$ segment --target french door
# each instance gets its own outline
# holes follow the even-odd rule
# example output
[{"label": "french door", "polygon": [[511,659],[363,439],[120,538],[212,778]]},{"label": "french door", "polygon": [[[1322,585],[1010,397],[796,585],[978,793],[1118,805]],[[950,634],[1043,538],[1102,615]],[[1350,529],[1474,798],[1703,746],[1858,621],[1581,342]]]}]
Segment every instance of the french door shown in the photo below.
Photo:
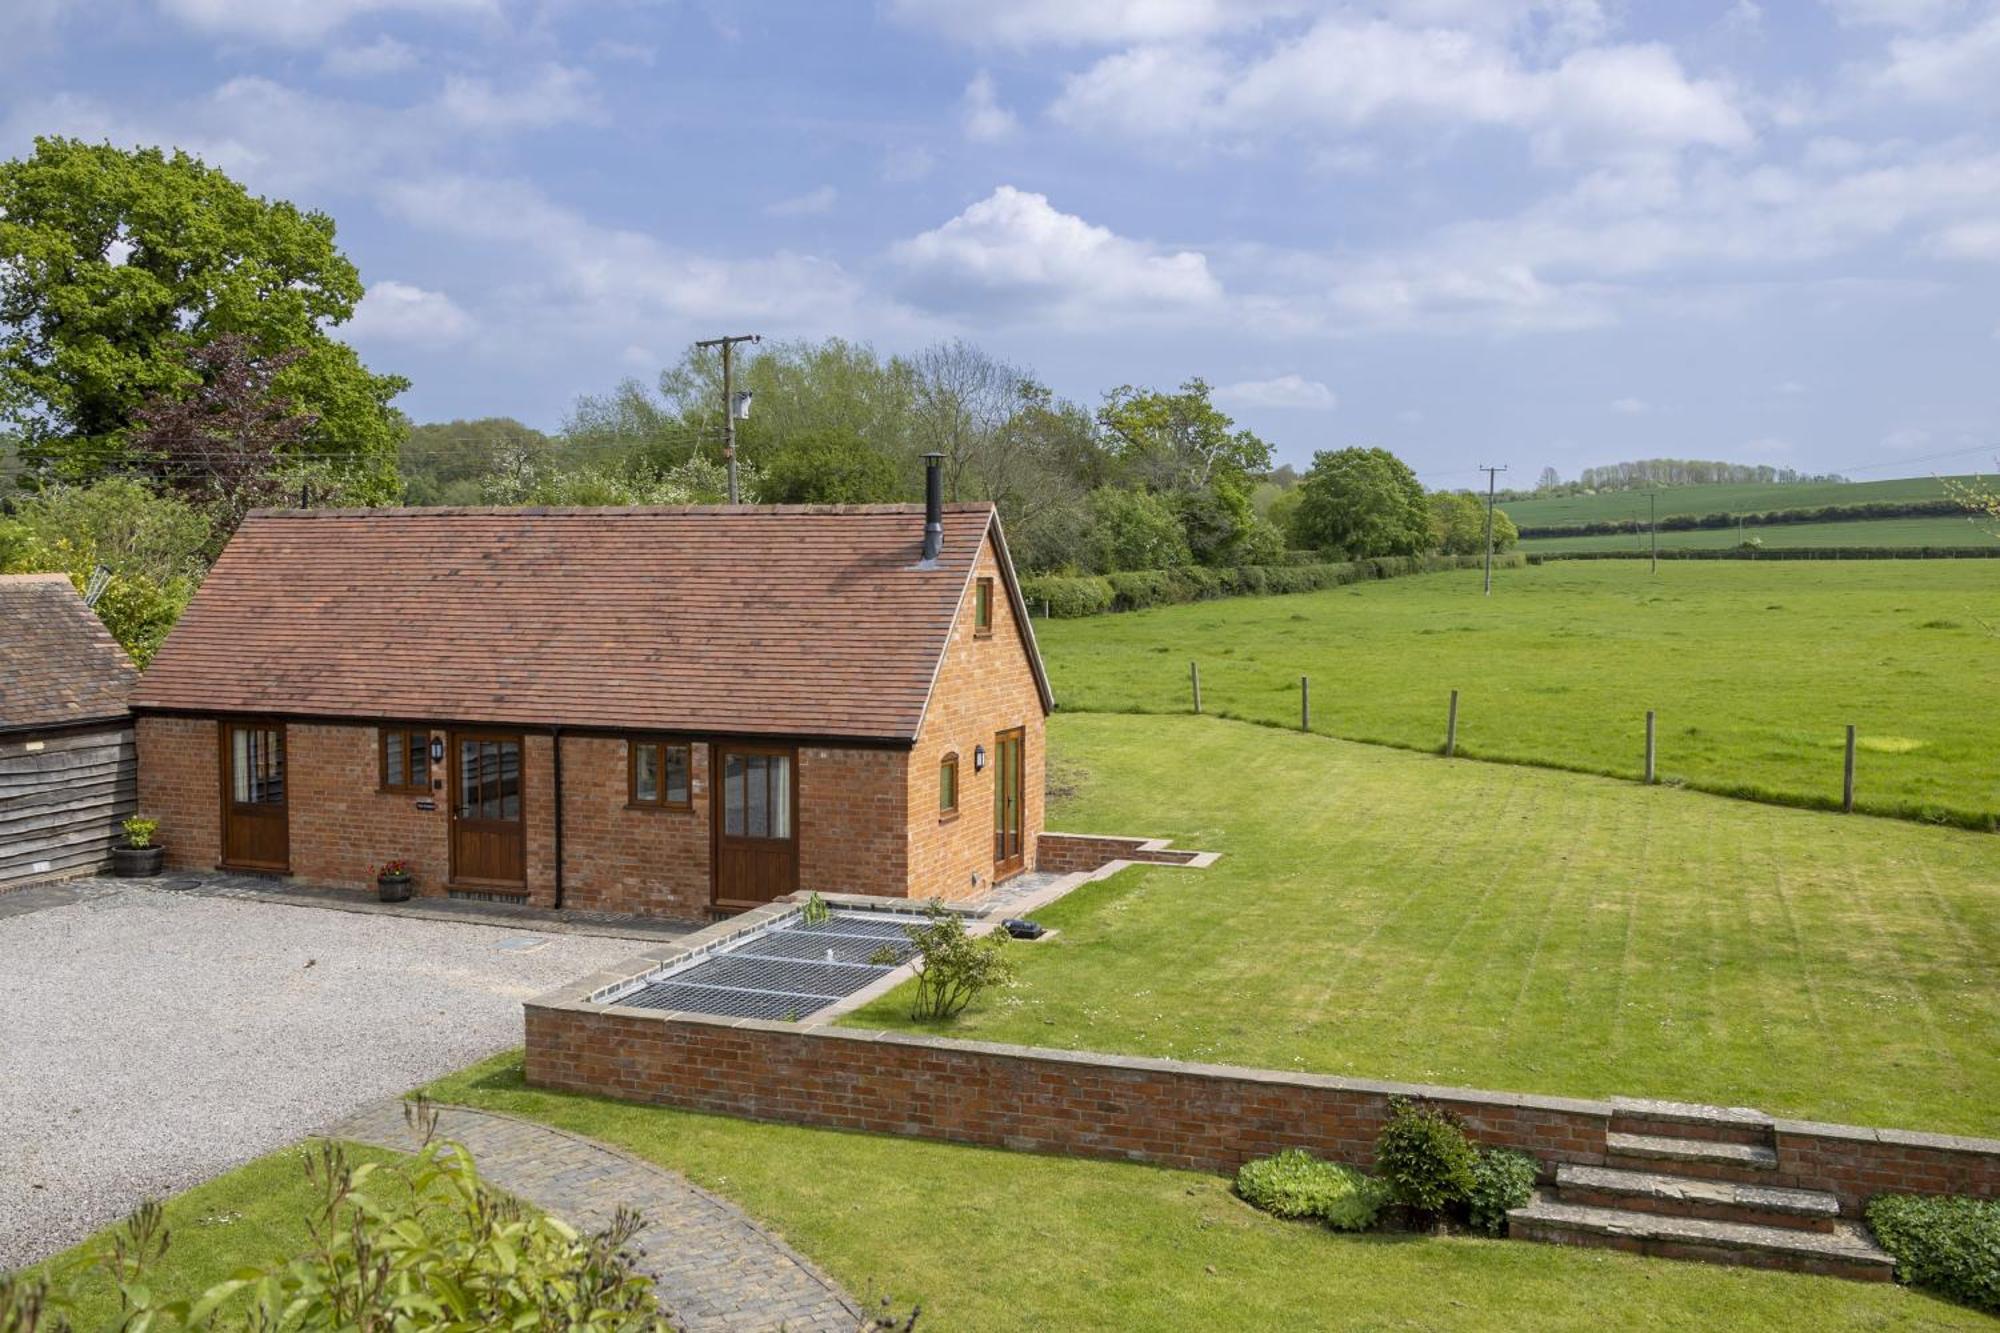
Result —
[{"label": "french door", "polygon": [[736,908],[760,905],[790,893],[798,887],[796,753],[791,748],[717,743],[711,772],[716,788],[711,801],[714,811],[714,863],[713,898],[716,906]]},{"label": "french door", "polygon": [[462,731],[451,735],[452,845],[451,877],[454,883],[513,886],[525,884],[525,857],[522,740],[520,734]]},{"label": "french door", "polygon": [[994,879],[1006,878],[1024,867],[1024,765],[1025,731],[1021,727],[998,733],[995,739],[994,854],[995,860]]},{"label": "french door", "polygon": [[224,722],[220,728],[223,825],[221,856],[224,867],[281,872],[290,870],[285,765],[285,732],[282,722]]}]

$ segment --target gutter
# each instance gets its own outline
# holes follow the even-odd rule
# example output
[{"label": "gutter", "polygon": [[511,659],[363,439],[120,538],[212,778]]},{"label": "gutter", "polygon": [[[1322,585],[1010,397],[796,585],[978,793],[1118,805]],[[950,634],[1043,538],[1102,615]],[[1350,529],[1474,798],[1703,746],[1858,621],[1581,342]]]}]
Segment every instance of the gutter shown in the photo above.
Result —
[{"label": "gutter", "polygon": [[559,726],[551,726],[550,731],[552,739],[552,786],[553,792],[554,910],[561,911],[564,905],[563,803],[561,745],[563,729]]}]

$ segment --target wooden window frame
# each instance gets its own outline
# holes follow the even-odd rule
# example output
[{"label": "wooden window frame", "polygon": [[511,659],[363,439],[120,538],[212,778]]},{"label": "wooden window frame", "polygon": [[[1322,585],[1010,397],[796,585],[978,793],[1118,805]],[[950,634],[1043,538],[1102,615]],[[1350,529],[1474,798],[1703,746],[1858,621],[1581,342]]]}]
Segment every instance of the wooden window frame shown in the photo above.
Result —
[{"label": "wooden window frame", "polygon": [[[691,741],[662,739],[655,737],[628,737],[626,741],[627,757],[627,809],[653,811],[690,811],[693,807],[694,770],[693,761],[694,746]],[[640,747],[652,746],[661,752],[657,778],[657,790],[654,799],[641,799],[637,788],[637,757]],[[685,753],[686,795],[680,800],[669,799],[665,753],[673,748]]]},{"label": "wooden window frame", "polygon": [[[958,752],[949,752],[941,758],[939,766],[940,797],[939,822],[949,822],[959,817],[962,803],[962,772]],[[943,804],[943,789],[944,774],[948,769],[951,774],[951,788],[952,800],[949,806]]]},{"label": "wooden window frame", "polygon": [[987,638],[993,636],[993,604],[994,580],[990,577],[982,577],[976,581],[974,597],[974,637]]},{"label": "wooden window frame", "polygon": [[[385,794],[429,796],[432,792],[432,763],[430,755],[431,732],[428,727],[405,724],[390,724],[378,726],[378,791]],[[403,737],[405,771],[405,781],[400,784],[392,784],[389,779],[388,759],[391,736]],[[411,736],[421,736],[424,775],[420,782],[413,780],[408,770],[410,753],[407,747]]]}]

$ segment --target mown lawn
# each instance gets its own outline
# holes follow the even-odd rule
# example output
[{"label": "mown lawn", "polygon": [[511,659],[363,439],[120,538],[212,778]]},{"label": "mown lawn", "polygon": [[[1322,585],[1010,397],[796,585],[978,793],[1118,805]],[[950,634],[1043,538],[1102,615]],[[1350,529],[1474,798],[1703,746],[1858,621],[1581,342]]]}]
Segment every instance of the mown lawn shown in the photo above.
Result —
[{"label": "mown lawn", "polygon": [[[949,1030],[971,1038],[1578,1096],[1623,1094],[1746,1105],[1801,1118],[2000,1136],[2000,837],[1770,806],[1547,770],[1456,761],[1213,719],[1059,715],[1050,732],[1058,783],[1076,789],[1051,810],[1050,828],[1166,836],[1225,854],[1211,869],[1141,868],[1084,888],[1036,916],[1060,936],[1018,950],[1019,986],[981,1002]],[[844,1020],[855,1026],[909,1026],[906,992],[894,992]]]},{"label": "mown lawn", "polygon": [[1671,562],[1651,576],[1644,561],[1567,562],[1499,572],[1490,600],[1472,570],[1389,580],[1311,594],[1231,599],[1037,625],[1057,696],[1066,711],[1186,712],[1190,659],[1200,663],[1205,709],[1216,714],[1297,726],[1300,675],[1311,677],[1315,731],[1431,751],[1443,744],[1449,691],[1461,691],[1460,753],[1634,776],[1642,773],[1644,713],[1658,711],[1660,776],[1710,790],[1797,802],[1838,803],[1845,725],[1859,727],[1858,799],[1863,808],[1990,826],[2000,811],[2000,712],[1991,706],[2000,663],[2000,560],[1816,562]]},{"label": "mown lawn", "polygon": [[607,1141],[688,1175],[771,1225],[864,1301],[890,1297],[903,1309],[922,1303],[921,1330],[1380,1329],[1518,1330],[1867,1328],[1884,1330],[1992,1327],[1984,1317],[1905,1289],[1497,1241],[1389,1236],[1342,1237],[1313,1225],[1278,1222],[1235,1200],[1223,1178],[1159,1169],[750,1122],[528,1089],[512,1054],[433,1084],[433,1097],[520,1114]]},{"label": "mown lawn", "polygon": [[[321,1198],[305,1178],[305,1157],[314,1150],[310,1144],[280,1150],[180,1194],[164,1204],[169,1243],[161,1261],[146,1271],[145,1282],[154,1293],[171,1300],[194,1297],[246,1267],[262,1267],[294,1258],[309,1245],[307,1225]],[[82,1331],[115,1327],[121,1310],[115,1286],[99,1274],[87,1283],[74,1327]],[[397,1155],[351,1143],[345,1147],[351,1162],[391,1162]],[[105,1247],[122,1223],[91,1238],[50,1263],[57,1263],[90,1247]]]}]

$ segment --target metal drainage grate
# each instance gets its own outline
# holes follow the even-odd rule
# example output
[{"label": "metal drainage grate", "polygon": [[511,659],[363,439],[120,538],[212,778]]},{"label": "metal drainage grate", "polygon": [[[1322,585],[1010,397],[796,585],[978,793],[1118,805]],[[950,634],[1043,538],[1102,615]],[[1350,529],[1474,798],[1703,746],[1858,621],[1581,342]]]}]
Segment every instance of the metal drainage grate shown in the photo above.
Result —
[{"label": "metal drainage grate", "polygon": [[[903,927],[924,924],[921,917],[896,913],[836,913],[827,921],[809,926],[795,917],[639,984],[631,992],[606,998],[608,1004],[736,1017],[799,1020],[858,992],[910,959],[916,951]],[[892,953],[895,962],[870,961]]]}]

